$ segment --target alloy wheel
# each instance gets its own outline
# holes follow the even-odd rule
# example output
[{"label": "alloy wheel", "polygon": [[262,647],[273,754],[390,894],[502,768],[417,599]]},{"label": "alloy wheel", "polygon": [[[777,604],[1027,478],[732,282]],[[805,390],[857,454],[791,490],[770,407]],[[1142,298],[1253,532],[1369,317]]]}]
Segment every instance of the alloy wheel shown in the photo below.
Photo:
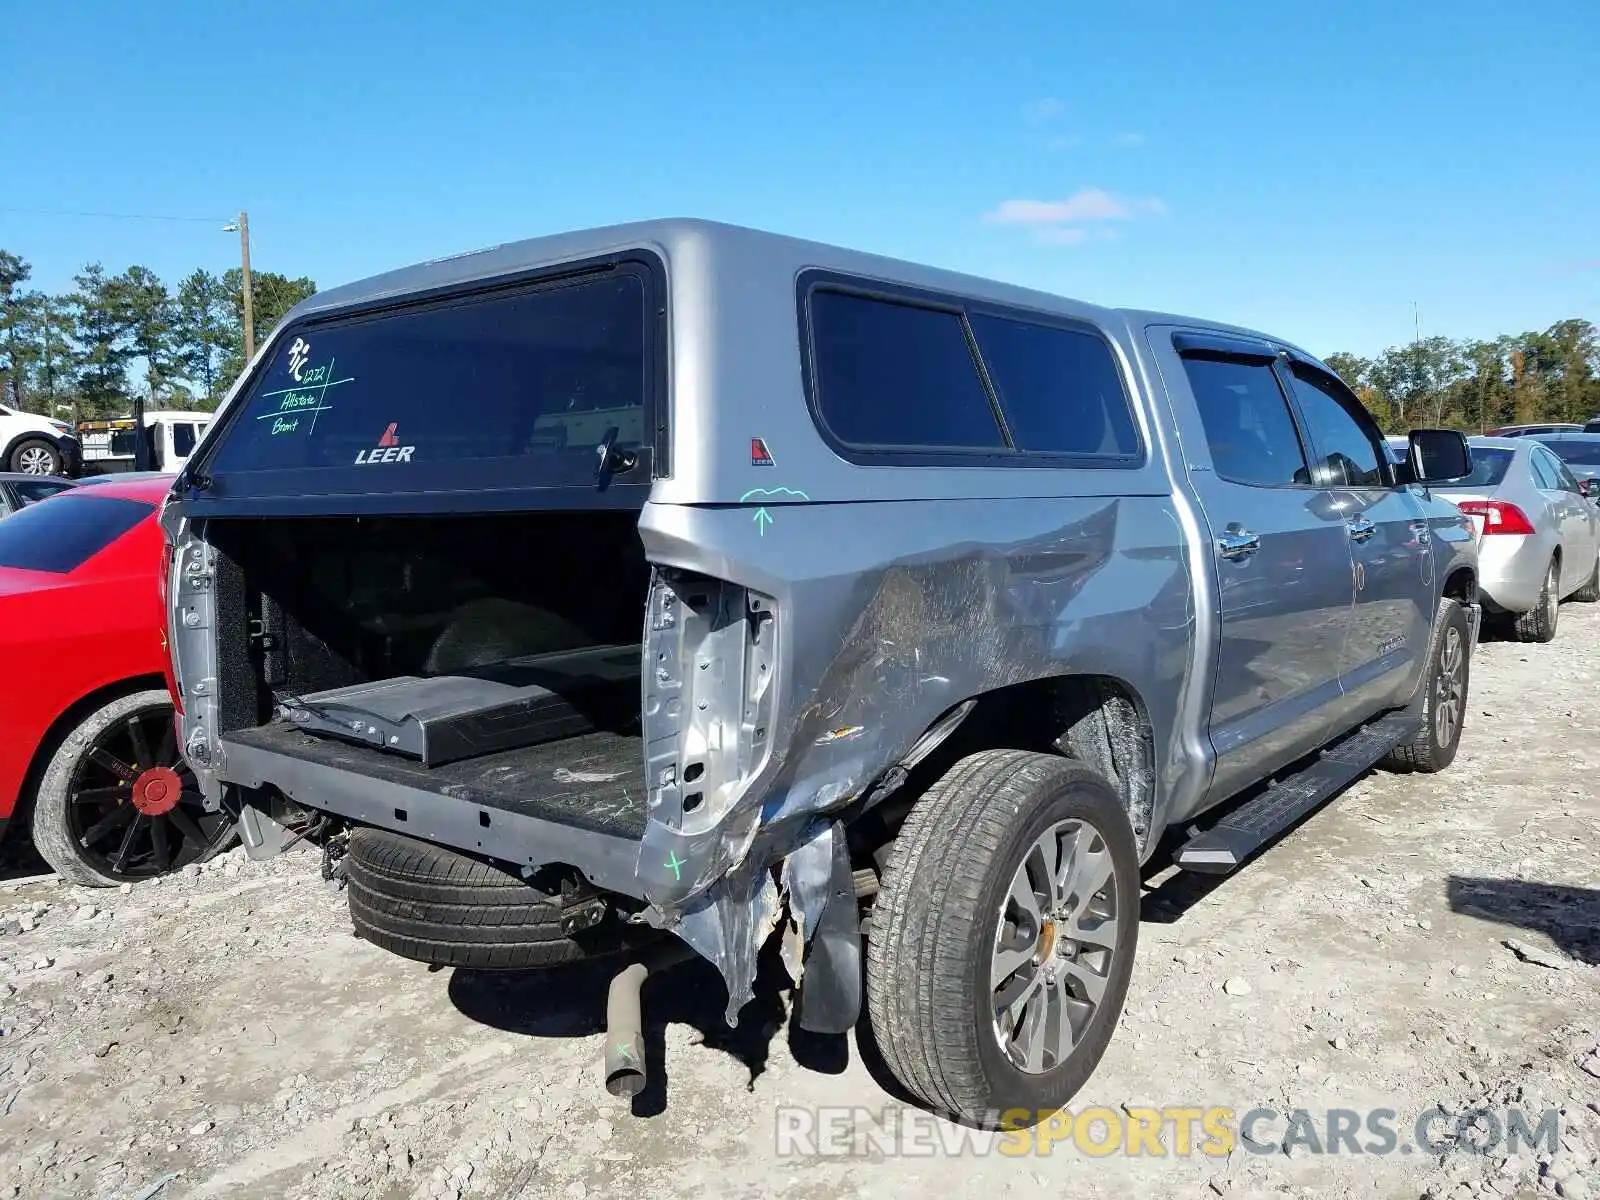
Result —
[{"label": "alloy wheel", "polygon": [[1446,631],[1440,655],[1438,675],[1435,682],[1434,725],[1435,740],[1440,747],[1447,747],[1452,744],[1461,723],[1464,689],[1462,685],[1466,657],[1463,638],[1457,628],[1450,626]]},{"label": "alloy wheel", "polygon": [[231,823],[223,812],[207,812],[193,775],[178,753],[174,718],[170,707],[155,706],[139,711],[102,733],[79,758],[69,783],[67,826],[82,858],[105,876],[133,881],[163,874],[205,857],[229,834]]},{"label": "alloy wheel", "polygon": [[30,446],[23,449],[19,456],[19,468],[22,473],[32,475],[50,475],[54,473],[55,462],[52,452],[42,446]]},{"label": "alloy wheel", "polygon": [[1055,823],[1030,846],[1014,876],[997,918],[990,978],[993,1032],[1001,1048],[1016,1067],[1032,1075],[1050,1071],[1067,1060],[1084,1035],[1103,998],[1111,973],[1119,920],[1127,919],[1117,887],[1111,851],[1101,834],[1085,820],[1073,818]]}]

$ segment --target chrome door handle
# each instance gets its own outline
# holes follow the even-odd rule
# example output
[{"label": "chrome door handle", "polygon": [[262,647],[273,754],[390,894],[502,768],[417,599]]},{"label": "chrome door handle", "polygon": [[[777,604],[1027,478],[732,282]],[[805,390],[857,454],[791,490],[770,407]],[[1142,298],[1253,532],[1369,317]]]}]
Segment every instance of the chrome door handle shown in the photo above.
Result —
[{"label": "chrome door handle", "polygon": [[1364,542],[1372,537],[1377,532],[1377,526],[1368,519],[1361,515],[1357,515],[1349,521],[1348,528],[1351,539],[1358,542]]},{"label": "chrome door handle", "polygon": [[1254,555],[1260,548],[1260,539],[1259,535],[1231,528],[1216,539],[1217,550],[1220,556],[1231,561],[1240,561]]}]

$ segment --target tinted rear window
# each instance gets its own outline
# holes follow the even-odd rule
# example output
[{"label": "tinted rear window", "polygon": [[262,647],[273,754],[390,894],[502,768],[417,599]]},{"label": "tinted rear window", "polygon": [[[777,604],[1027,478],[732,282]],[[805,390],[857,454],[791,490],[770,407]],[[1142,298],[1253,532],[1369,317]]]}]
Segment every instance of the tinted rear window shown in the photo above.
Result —
[{"label": "tinted rear window", "polygon": [[810,299],[818,407],[829,430],[843,443],[863,447],[920,447],[946,449],[1005,449],[1005,443],[969,346],[960,313],[868,298],[830,290],[817,290]]},{"label": "tinted rear window", "polygon": [[983,314],[973,314],[971,322],[979,349],[1018,449],[1026,451],[1126,458],[1139,453],[1138,437],[1121,379],[1107,342],[1091,333],[1035,324]]},{"label": "tinted rear window", "polygon": [[73,493],[29,505],[14,515],[0,521],[0,566],[62,574],[76,569],[154,512],[154,505],[138,500]]},{"label": "tinted rear window", "polygon": [[1464,489],[1482,489],[1496,486],[1503,481],[1515,452],[1509,449],[1477,446],[1471,446],[1470,450],[1473,468],[1471,474],[1458,481],[1452,481],[1448,487]]},{"label": "tinted rear window", "polygon": [[597,446],[612,428],[617,447],[641,447],[652,435],[646,428],[647,353],[645,273],[624,268],[602,275],[305,325],[282,336],[266,369],[255,379],[206,470],[219,478],[231,473],[380,466],[389,477],[363,470],[361,479],[370,487],[403,487],[409,474],[464,460],[512,460],[518,480],[553,483],[587,482]]},{"label": "tinted rear window", "polygon": [[1600,465],[1600,441],[1551,440],[1544,443],[1564,461],[1582,466],[1593,466]]}]

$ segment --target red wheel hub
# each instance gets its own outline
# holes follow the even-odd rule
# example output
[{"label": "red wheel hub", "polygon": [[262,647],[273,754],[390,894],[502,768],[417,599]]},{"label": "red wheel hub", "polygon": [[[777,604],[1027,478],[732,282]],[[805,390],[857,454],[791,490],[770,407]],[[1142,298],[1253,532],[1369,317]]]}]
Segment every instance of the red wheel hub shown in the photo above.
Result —
[{"label": "red wheel hub", "polygon": [[144,816],[159,816],[168,813],[178,804],[182,788],[181,779],[171,767],[159,766],[143,770],[133,784],[133,805]]}]

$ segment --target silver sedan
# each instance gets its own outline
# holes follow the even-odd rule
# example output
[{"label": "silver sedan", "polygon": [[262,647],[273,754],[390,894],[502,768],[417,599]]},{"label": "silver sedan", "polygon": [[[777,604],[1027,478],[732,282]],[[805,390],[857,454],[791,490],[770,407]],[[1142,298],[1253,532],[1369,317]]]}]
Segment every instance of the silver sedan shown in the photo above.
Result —
[{"label": "silver sedan", "polygon": [[1470,514],[1479,535],[1480,588],[1488,612],[1510,616],[1521,640],[1547,642],[1555,637],[1559,602],[1568,598],[1586,601],[1600,600],[1600,512],[1586,497],[1593,484],[1580,483],[1548,447],[1529,438],[1470,437],[1474,473],[1456,483],[1435,490]]}]

